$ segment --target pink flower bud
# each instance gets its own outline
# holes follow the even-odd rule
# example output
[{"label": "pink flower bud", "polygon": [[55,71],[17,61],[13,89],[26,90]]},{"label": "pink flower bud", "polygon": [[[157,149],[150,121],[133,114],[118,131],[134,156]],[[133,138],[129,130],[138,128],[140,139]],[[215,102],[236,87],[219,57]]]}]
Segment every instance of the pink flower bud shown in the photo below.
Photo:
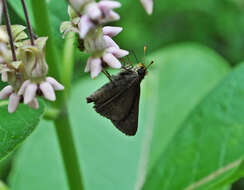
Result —
[{"label": "pink flower bud", "polygon": [[115,43],[113,39],[106,35],[104,37],[107,47],[112,47],[119,48],[119,46]]},{"label": "pink flower bud", "polygon": [[95,58],[91,60],[90,64],[91,76],[92,78],[96,78],[101,71],[102,71],[102,66],[101,59],[99,58]]},{"label": "pink flower bud", "polygon": [[120,58],[121,58],[128,55],[130,53],[128,51],[113,47],[111,47],[107,49],[107,52],[112,53],[115,57]]},{"label": "pink flower bud", "polygon": [[13,91],[13,90],[12,86],[9,85],[5,87],[0,91],[0,100],[7,99]]},{"label": "pink flower bud", "polygon": [[120,19],[120,15],[117,13],[113,11],[109,11],[106,15],[106,17],[105,22],[114,21],[116,21]]},{"label": "pink flower bud", "polygon": [[103,28],[103,34],[108,36],[111,37],[118,35],[123,29],[122,27],[116,27],[106,26],[104,27]]},{"label": "pink flower bud", "polygon": [[87,61],[87,63],[84,71],[87,72],[91,71],[90,70],[90,66],[91,60],[94,58],[90,57],[89,57]]},{"label": "pink flower bud", "polygon": [[46,82],[42,82],[40,85],[40,88],[45,98],[51,101],[55,101],[56,100],[56,96],[53,88],[50,83],[49,83],[45,81]]},{"label": "pink flower bud", "polygon": [[4,82],[7,82],[8,80],[8,76],[7,72],[2,72],[1,76],[1,80]]},{"label": "pink flower bud", "polygon": [[90,29],[91,29],[95,26],[94,25],[87,15],[83,15],[85,16],[82,16],[78,25],[80,33],[79,34],[81,39],[82,39],[86,36]]},{"label": "pink flower bud", "polygon": [[35,98],[37,89],[37,84],[31,83],[30,83],[26,86],[24,94],[24,104],[28,104]]},{"label": "pink flower bud", "polygon": [[141,2],[144,8],[149,15],[151,15],[153,11],[153,6],[154,0],[141,0]]},{"label": "pink flower bud", "polygon": [[119,60],[112,54],[111,53],[107,53],[103,56],[103,60],[111,67],[117,69],[121,68],[121,64]]},{"label": "pink flower bud", "polygon": [[119,2],[115,1],[105,0],[101,0],[103,1],[98,2],[98,6],[104,11],[111,10],[111,9],[120,8],[121,6],[121,4]]},{"label": "pink flower bud", "polygon": [[14,113],[16,110],[19,104],[20,100],[20,96],[15,93],[12,93],[9,98],[8,111],[10,113]]},{"label": "pink flower bud", "polygon": [[27,86],[31,83],[30,80],[28,80],[24,81],[24,82],[21,86],[18,92],[18,95],[23,95]]},{"label": "pink flower bud", "polygon": [[102,13],[98,6],[96,2],[92,2],[94,3],[89,3],[85,8],[85,12],[92,20],[96,20],[100,18],[101,18],[102,14]]},{"label": "pink flower bud", "polygon": [[60,90],[64,90],[64,86],[57,81],[57,80],[52,77],[48,77],[47,76],[46,81],[50,83],[54,89],[60,91]]}]

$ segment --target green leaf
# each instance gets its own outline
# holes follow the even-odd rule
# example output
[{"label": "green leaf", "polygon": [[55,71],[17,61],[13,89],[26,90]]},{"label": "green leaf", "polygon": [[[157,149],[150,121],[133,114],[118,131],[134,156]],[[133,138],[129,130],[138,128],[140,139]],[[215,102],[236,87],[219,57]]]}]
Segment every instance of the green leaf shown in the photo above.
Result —
[{"label": "green leaf", "polygon": [[230,185],[217,189],[214,190],[231,190],[231,185]]},{"label": "green leaf", "polygon": [[7,84],[1,81],[0,82],[0,90],[2,90],[6,85]]},{"label": "green leaf", "polygon": [[[88,105],[85,99],[89,94],[108,80],[102,76],[95,80],[88,79],[75,84],[71,94],[70,111],[70,115],[73,128],[73,134],[76,140],[76,145],[85,181],[85,185],[86,189],[99,189],[114,190],[115,186],[122,190],[131,189],[136,181],[138,162],[140,156],[141,132],[134,138],[127,137],[116,130],[109,121],[99,115],[93,110],[92,105]],[[19,153],[14,164],[10,180],[11,186],[11,190],[34,190],[51,190],[55,189],[64,190],[68,190],[67,184],[64,173],[63,167],[55,133],[52,123],[42,122],[34,134],[26,142]],[[120,179],[123,175],[123,180]]]},{"label": "green leaf", "polygon": [[[240,164],[244,156],[244,147],[243,149],[244,140],[242,135],[244,132],[244,120],[243,116],[244,108],[244,103],[243,99],[244,95],[244,74],[244,64],[243,64],[227,75],[228,76],[212,89],[207,96],[200,100],[191,112],[186,115],[182,121],[178,123],[178,129],[172,134],[168,134],[168,131],[171,131],[172,125],[167,125],[159,118],[157,119],[161,124],[156,127],[160,127],[156,134],[158,141],[161,137],[161,142],[157,141],[159,144],[151,144],[158,147],[151,150],[161,149],[160,153],[151,160],[151,167],[149,168],[147,178],[144,185],[143,190],[152,189],[168,189],[169,185],[171,189],[184,189],[188,190],[197,189],[210,189],[214,186],[220,184],[225,185],[224,180],[232,181],[237,179],[243,175],[243,171],[237,172],[238,166],[240,169]],[[165,137],[170,135],[170,139],[165,147]],[[185,102],[189,102],[192,97],[185,98]],[[178,115],[176,111],[176,119]],[[175,110],[179,108],[175,107]]]},{"label": "green leaf", "polygon": [[[134,189],[138,177],[140,178],[144,155],[144,143],[148,141],[147,137],[150,126],[155,125],[154,120],[154,115],[161,115],[173,127],[172,121],[170,123],[165,114],[168,113],[168,116],[173,119],[179,116],[181,121],[206,94],[224,77],[228,70],[226,62],[212,51],[202,46],[193,44],[183,44],[166,48],[159,53],[155,53],[155,63],[150,69],[148,74],[142,83],[142,87],[140,107],[139,128],[136,137],[127,137],[116,129],[109,120],[100,116],[93,110],[92,105],[87,104],[85,98],[109,80],[102,75],[95,80],[86,79],[76,83],[73,87],[69,109],[74,136],[85,181],[86,190],[98,190],[96,189],[117,190]],[[40,190],[44,189],[49,190],[56,189],[67,190],[67,184],[64,177],[62,164],[58,146],[55,138],[54,129],[50,128],[51,124],[46,122],[41,124],[37,131],[29,138],[22,148],[17,157],[12,170],[10,180],[12,190]],[[187,103],[185,101],[186,97],[191,97],[191,102]],[[178,109],[181,102],[185,108]],[[175,106],[179,111],[175,113]],[[178,92],[181,88],[181,94]]]},{"label": "green leaf", "polygon": [[11,190],[15,189],[22,190],[44,190],[52,190],[56,189],[61,190],[68,190],[68,186],[66,182],[65,173],[63,166],[62,159],[60,152],[59,146],[56,137],[55,130],[54,126],[52,122],[48,121],[41,120],[40,124],[30,137],[25,141],[17,153],[17,155],[13,164],[9,179]]},{"label": "green leaf", "polygon": [[0,104],[0,140],[1,138],[0,145],[0,160],[7,156],[12,151],[31,134],[39,122],[42,115],[43,115],[44,109],[44,104],[41,100],[40,104],[40,108],[37,110],[32,109],[26,106],[21,104],[15,113],[11,114],[8,113],[7,108],[7,102],[5,101],[1,101]]},{"label": "green leaf", "polygon": [[0,180],[0,190],[8,190],[7,186]]}]

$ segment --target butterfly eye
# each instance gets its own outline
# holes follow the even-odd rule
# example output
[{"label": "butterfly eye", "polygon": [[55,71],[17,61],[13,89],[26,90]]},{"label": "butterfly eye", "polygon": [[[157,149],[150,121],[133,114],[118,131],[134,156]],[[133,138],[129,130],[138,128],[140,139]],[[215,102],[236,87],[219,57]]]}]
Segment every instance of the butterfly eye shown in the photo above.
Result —
[{"label": "butterfly eye", "polygon": [[144,67],[142,69],[141,67],[138,71],[138,74],[142,76],[144,76],[146,73],[146,71]]}]

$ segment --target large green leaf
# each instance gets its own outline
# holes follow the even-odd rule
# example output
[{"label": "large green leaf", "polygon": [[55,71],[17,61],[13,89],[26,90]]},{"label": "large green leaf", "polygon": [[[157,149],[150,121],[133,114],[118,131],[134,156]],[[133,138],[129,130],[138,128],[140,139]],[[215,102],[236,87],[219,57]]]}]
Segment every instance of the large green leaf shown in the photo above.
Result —
[{"label": "large green leaf", "polygon": [[[69,111],[73,127],[73,131],[76,141],[76,146],[78,150],[81,166],[84,176],[86,189],[91,190],[103,189],[106,190],[119,190],[132,189],[135,187],[138,176],[138,171],[141,175],[141,163],[143,163],[144,155],[140,148],[148,141],[148,132],[151,126],[155,125],[154,116],[167,118],[166,112],[171,119],[173,115],[181,121],[193,108],[225,75],[228,70],[226,62],[213,52],[206,48],[199,45],[189,44],[182,45],[176,45],[165,49],[155,54],[164,55],[165,59],[155,59],[155,64],[151,67],[148,75],[142,83],[142,88],[140,110],[139,130],[135,137],[128,137],[122,134],[106,119],[100,116],[93,110],[92,105],[86,104],[85,98],[107,81],[104,76],[99,76],[97,80],[86,79],[73,86]],[[46,127],[47,123],[42,123],[36,132],[26,142],[19,153],[14,164],[10,179],[12,190],[38,190],[67,189],[66,181],[64,181],[63,167],[60,161],[60,156],[55,137],[54,130]],[[188,104],[184,102],[186,97],[191,97],[192,101]],[[173,112],[180,103],[182,108],[174,114]],[[163,109],[170,108],[168,112]],[[174,127],[172,122],[167,122]],[[178,94],[180,90],[183,95]],[[54,186],[58,183],[58,187]]]},{"label": "large green leaf", "polygon": [[61,156],[59,152],[59,147],[57,142],[56,137],[54,126],[51,122],[41,120],[40,124],[30,137],[25,141],[21,147],[20,151],[18,153],[11,171],[10,180],[11,189],[26,190],[44,190],[52,190],[56,189],[61,190],[68,190],[68,186],[65,179],[65,175]]},{"label": "large green leaf", "polygon": [[7,155],[14,150],[14,148],[28,137],[33,131],[38,124],[42,115],[43,115],[44,109],[44,104],[41,100],[40,104],[40,108],[38,110],[34,110],[26,106],[21,104],[16,112],[12,114],[9,114],[7,110],[7,102],[5,101],[1,101],[0,104],[0,140],[0,160],[4,158]]},{"label": "large green leaf", "polygon": [[0,180],[0,190],[8,190],[7,186]]},{"label": "large green leaf", "polygon": [[[244,119],[243,115],[244,109],[244,63],[232,72],[220,83],[201,101],[198,104],[182,121],[178,123],[178,128],[173,134],[169,133],[172,129],[172,125],[166,125],[163,120],[163,116],[160,118],[156,118],[157,127],[155,132],[157,132],[156,137],[158,144],[152,143],[152,151],[159,153],[151,159],[151,163],[146,181],[142,190],[155,189],[165,190],[169,188],[176,189],[210,189],[224,183],[232,180],[243,175],[243,168],[240,164],[244,156],[244,150],[243,146],[244,142],[243,136],[244,130]],[[193,96],[184,99],[187,104]],[[165,147],[165,138],[170,139]]]}]

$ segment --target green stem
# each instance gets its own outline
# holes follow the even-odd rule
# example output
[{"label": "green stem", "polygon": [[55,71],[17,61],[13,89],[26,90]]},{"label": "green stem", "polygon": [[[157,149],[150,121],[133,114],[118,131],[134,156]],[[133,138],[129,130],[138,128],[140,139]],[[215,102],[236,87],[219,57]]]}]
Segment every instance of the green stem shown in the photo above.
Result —
[{"label": "green stem", "polygon": [[53,40],[53,35],[49,18],[48,14],[48,10],[46,5],[46,1],[44,0],[33,0],[31,1],[32,5],[32,8],[35,22],[36,26],[36,33],[40,36],[47,36],[48,34],[48,38],[46,50],[46,57],[48,62],[49,68],[49,74],[59,80],[60,80],[60,75],[58,62],[57,52],[54,39]]},{"label": "green stem", "polygon": [[67,117],[67,113],[64,113],[59,119],[55,120],[56,130],[60,145],[62,148],[62,154],[64,158],[64,164],[66,171],[69,184],[70,188],[70,190],[83,190],[84,186],[81,180],[82,178],[80,171],[80,167],[78,163],[78,159],[77,154],[75,147],[71,129],[70,124],[69,118]]},{"label": "green stem", "polygon": [[65,42],[63,52],[62,66],[61,75],[61,82],[65,87],[66,95],[68,98],[68,96],[70,92],[71,82],[73,73],[74,61],[74,49],[75,33],[70,32],[67,36],[66,35]]},{"label": "green stem", "polygon": [[[67,95],[64,91],[57,93],[57,100],[54,105],[56,109],[60,110],[60,113],[54,122],[56,127],[55,127],[62,155],[68,183],[70,190],[84,190],[84,184],[83,186],[81,171],[75,146],[71,125],[69,120],[67,104]],[[60,70],[64,71],[60,73],[58,62],[56,54],[55,44],[53,38],[50,21],[48,15],[48,11],[47,6],[45,0],[32,0],[32,7],[35,21],[36,25],[36,31],[38,35],[44,36],[48,36],[49,38],[47,46],[47,60],[49,64],[50,71],[49,74],[55,77],[66,85],[68,84],[68,90],[69,88],[72,74],[73,66],[72,62],[69,62],[65,59],[62,66],[65,67]],[[70,73],[66,75],[65,74],[67,67]],[[66,59],[70,56],[72,55],[67,55],[63,57]],[[67,41],[66,45],[70,47],[71,46]],[[67,54],[72,52],[68,51]],[[64,79],[61,78],[64,77]]]},{"label": "green stem", "polygon": [[43,118],[47,120],[56,120],[60,115],[60,110],[55,108],[47,108],[46,112],[44,114]]}]

